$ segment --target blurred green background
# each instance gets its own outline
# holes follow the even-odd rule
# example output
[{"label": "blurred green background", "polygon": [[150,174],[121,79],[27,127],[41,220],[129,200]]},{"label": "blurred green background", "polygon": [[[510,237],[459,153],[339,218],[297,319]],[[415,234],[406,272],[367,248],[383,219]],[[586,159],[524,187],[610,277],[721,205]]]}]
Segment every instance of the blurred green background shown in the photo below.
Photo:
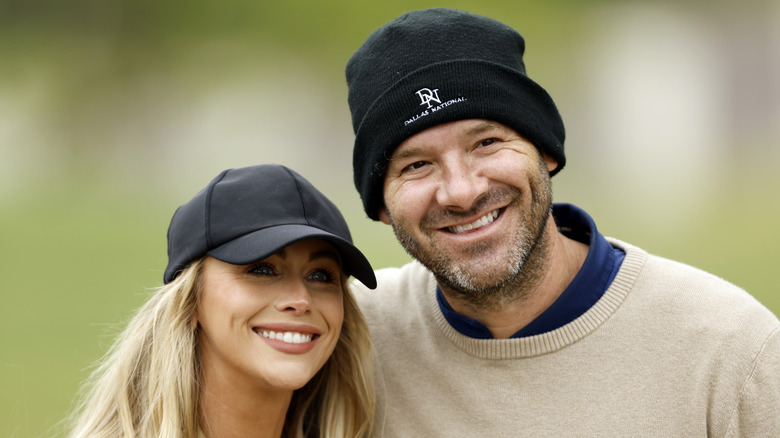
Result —
[{"label": "blurred green background", "polygon": [[69,412],[81,382],[137,306],[161,283],[166,257],[166,231],[171,214],[222,169],[266,162],[284,163],[301,172],[342,207],[358,244],[377,268],[408,261],[389,228],[366,219],[351,179],[351,131],[343,69],[348,57],[376,27],[410,9],[446,5],[498,18],[519,30],[527,40],[527,72],[555,98],[567,127],[567,168],[553,179],[555,200],[576,203],[591,213],[604,234],[634,243],[650,251],[706,269],[747,289],[777,314],[780,300],[771,277],[777,263],[780,176],[780,6],[776,0],[586,1],[304,1],[160,2],[148,0],[0,0],[0,400],[0,437],[62,436],[60,422]]}]

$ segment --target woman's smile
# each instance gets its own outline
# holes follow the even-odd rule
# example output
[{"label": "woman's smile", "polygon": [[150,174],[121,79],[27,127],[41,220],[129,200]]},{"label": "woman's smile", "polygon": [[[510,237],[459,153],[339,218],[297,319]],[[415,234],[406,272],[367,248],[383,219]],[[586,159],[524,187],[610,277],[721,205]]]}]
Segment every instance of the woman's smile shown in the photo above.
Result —
[{"label": "woman's smile", "polygon": [[233,265],[208,257],[204,269],[204,282],[202,300],[198,318],[204,368],[207,373],[212,369],[221,375],[231,375],[249,385],[261,384],[282,389],[293,390],[302,386],[315,375],[329,357],[338,341],[343,317],[342,286],[344,279],[338,254],[331,244],[321,239],[308,239],[291,245],[264,259],[249,265]]}]

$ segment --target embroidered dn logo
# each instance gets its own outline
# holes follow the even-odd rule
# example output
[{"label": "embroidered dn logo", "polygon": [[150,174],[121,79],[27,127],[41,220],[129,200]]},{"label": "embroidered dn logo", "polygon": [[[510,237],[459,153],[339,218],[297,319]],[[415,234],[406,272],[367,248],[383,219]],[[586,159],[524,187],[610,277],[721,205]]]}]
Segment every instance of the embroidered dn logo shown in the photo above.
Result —
[{"label": "embroidered dn logo", "polygon": [[438,89],[431,90],[428,88],[423,88],[416,92],[421,101],[421,105],[427,105],[427,109],[432,107],[431,101],[434,101],[441,105],[441,101],[438,96]]}]

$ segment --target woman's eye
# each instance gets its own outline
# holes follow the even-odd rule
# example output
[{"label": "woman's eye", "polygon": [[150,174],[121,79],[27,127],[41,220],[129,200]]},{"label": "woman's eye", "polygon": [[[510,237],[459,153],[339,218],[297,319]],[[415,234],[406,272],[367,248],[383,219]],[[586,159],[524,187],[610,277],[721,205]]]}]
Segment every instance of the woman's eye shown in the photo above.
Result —
[{"label": "woman's eye", "polygon": [[248,268],[248,273],[254,275],[263,276],[267,276],[274,275],[276,272],[273,266],[269,264],[265,263],[258,264],[252,265]]},{"label": "woman's eye", "polygon": [[334,273],[329,270],[324,269],[320,269],[313,272],[309,275],[309,279],[314,281],[328,283],[334,283],[337,277]]},{"label": "woman's eye", "polygon": [[488,146],[496,142],[498,140],[495,138],[491,138],[483,140],[478,144],[481,146]]}]

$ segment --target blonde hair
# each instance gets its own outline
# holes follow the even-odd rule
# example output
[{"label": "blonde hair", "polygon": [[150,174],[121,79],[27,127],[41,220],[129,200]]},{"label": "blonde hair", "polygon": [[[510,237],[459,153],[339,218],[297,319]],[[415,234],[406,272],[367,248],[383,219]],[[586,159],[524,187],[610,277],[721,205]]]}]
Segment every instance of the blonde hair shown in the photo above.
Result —
[{"label": "blonde hair", "polygon": [[[159,288],[146,303],[139,308],[124,331],[120,334],[84,386],[84,393],[72,420],[71,437],[197,437],[201,429],[199,398],[200,364],[197,350],[196,315],[202,288],[201,277],[203,262],[203,257],[193,262],[171,282]],[[342,286],[344,293],[344,321],[339,341],[328,361],[309,383],[295,392],[287,414],[284,436],[289,438],[316,437],[324,438],[369,436],[373,427],[375,397],[370,339],[366,322],[350,293],[345,280]]]}]

